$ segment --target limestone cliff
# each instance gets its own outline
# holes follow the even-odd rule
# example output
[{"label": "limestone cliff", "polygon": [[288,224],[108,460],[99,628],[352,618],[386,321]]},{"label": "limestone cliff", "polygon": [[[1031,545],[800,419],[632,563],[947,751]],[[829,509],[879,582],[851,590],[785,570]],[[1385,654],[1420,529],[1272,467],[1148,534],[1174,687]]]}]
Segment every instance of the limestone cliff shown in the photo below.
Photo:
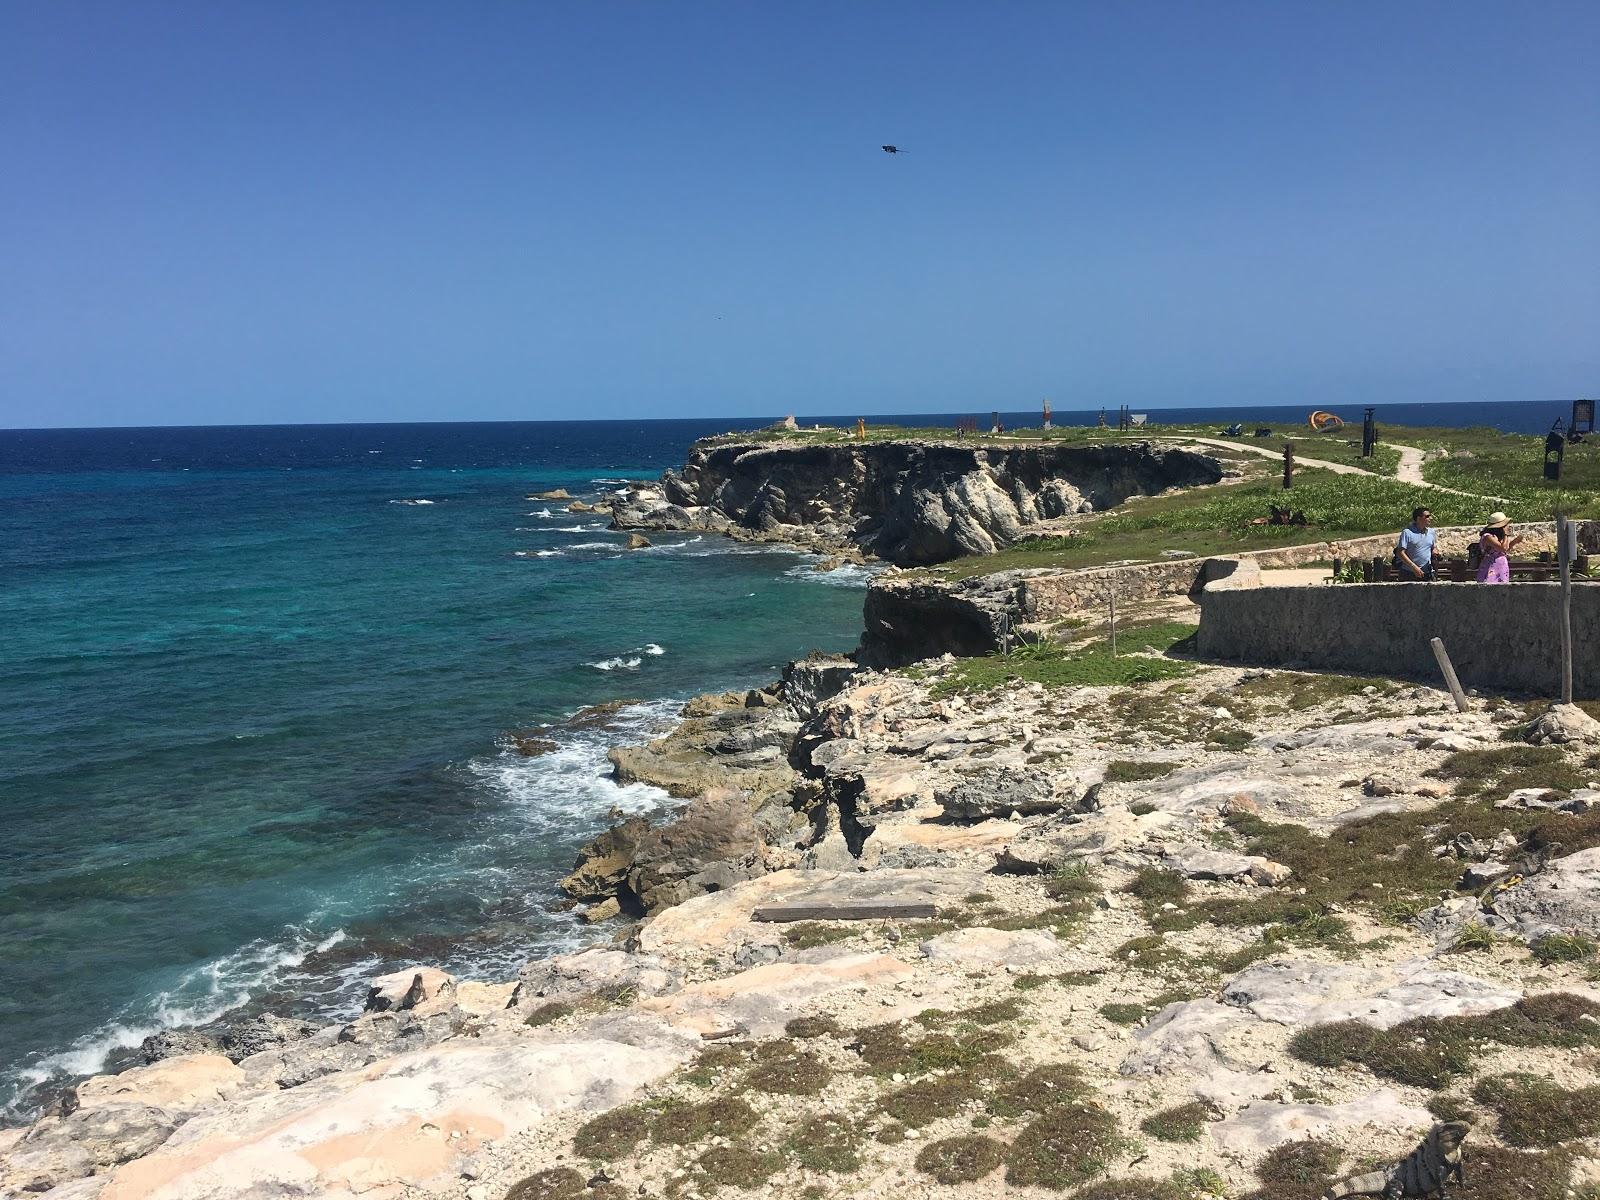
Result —
[{"label": "limestone cliff", "polygon": [[1052,518],[1109,508],[1134,495],[1219,482],[1222,470],[1216,460],[1202,454],[1141,443],[999,447],[905,440],[856,444],[779,444],[708,438],[695,444],[682,471],[666,471],[658,491],[636,490],[613,508],[616,528],[695,529],[809,545],[828,550],[852,548],[900,565],[930,564],[964,555],[992,553],[1014,542],[1028,527]]}]

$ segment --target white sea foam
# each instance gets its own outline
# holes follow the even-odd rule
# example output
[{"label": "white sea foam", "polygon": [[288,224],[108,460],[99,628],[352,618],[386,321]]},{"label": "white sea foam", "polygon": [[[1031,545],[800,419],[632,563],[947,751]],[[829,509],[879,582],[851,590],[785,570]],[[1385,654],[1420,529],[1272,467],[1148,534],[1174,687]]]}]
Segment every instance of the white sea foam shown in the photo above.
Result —
[{"label": "white sea foam", "polygon": [[619,543],[610,542],[582,542],[570,545],[567,549],[576,550],[616,550],[620,549]]},{"label": "white sea foam", "polygon": [[609,527],[604,523],[586,525],[574,525],[554,527],[547,532],[577,533],[582,532],[597,532],[605,530]]},{"label": "white sea foam", "polygon": [[16,1075],[25,1088],[56,1078],[101,1073],[114,1053],[139,1046],[145,1038],[164,1030],[205,1025],[244,1005],[254,995],[274,986],[312,954],[324,951],[346,939],[342,929],[320,936],[292,927],[281,941],[255,940],[231,953],[197,965],[179,976],[171,987],[138,1004],[128,1006],[112,1020],[78,1038],[64,1050],[37,1059],[19,1068]]},{"label": "white sea foam", "polygon": [[605,671],[624,669],[636,670],[641,666],[643,659],[639,656],[635,655],[628,657],[620,656],[595,662],[584,664],[598,670]]},{"label": "white sea foam", "polygon": [[648,643],[643,648],[643,652],[648,655],[655,656],[665,655],[666,651],[663,647],[655,643]]},{"label": "white sea foam", "polygon": [[784,572],[785,576],[836,587],[864,589],[869,586],[873,579],[882,572],[882,568],[875,568],[859,564],[846,563],[828,570],[821,570],[814,561],[795,565]]},{"label": "white sea foam", "polygon": [[391,504],[421,506],[435,505],[436,501],[429,499],[419,499],[395,499],[387,502]]},{"label": "white sea foam", "polygon": [[557,549],[545,549],[534,551],[514,551],[513,555],[517,557],[530,558],[545,558],[562,556],[564,551]]}]

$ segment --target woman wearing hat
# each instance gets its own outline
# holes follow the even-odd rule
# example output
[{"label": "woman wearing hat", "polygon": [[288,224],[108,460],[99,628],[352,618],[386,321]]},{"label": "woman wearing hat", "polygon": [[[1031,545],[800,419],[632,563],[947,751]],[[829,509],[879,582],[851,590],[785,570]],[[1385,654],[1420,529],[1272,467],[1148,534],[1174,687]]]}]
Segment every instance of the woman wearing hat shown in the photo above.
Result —
[{"label": "woman wearing hat", "polygon": [[1480,558],[1476,576],[1478,582],[1493,583],[1510,583],[1509,552],[1522,541],[1521,535],[1511,536],[1510,531],[1510,520],[1504,512],[1497,511],[1493,513],[1480,535]]}]

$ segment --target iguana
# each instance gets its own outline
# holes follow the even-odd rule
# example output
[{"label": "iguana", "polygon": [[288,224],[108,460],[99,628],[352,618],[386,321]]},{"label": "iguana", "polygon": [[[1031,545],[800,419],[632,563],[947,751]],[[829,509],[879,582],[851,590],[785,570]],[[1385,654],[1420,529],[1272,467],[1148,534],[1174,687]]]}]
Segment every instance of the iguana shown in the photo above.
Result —
[{"label": "iguana", "polygon": [[1402,1197],[1423,1197],[1437,1193],[1444,1200],[1448,1199],[1447,1184],[1451,1178],[1464,1185],[1462,1143],[1471,1127],[1464,1122],[1453,1121],[1436,1125],[1413,1151],[1392,1167],[1344,1179],[1333,1184],[1325,1194],[1324,1200],[1334,1200],[1354,1196],[1381,1196],[1386,1200],[1398,1200]]}]

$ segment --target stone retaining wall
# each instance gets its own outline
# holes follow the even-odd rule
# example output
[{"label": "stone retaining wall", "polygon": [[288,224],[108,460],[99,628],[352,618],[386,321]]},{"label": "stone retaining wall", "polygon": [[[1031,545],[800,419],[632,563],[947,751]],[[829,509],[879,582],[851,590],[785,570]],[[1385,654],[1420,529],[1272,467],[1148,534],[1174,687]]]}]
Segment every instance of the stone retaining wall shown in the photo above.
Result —
[{"label": "stone retaining wall", "polygon": [[[1309,668],[1406,675],[1443,683],[1428,642],[1441,636],[1464,686],[1555,695],[1559,689],[1560,587],[1557,583],[1366,584],[1287,587],[1230,587],[1226,580],[1203,591],[1197,649],[1200,657],[1280,667],[1292,664]],[[1574,689],[1578,697],[1600,697],[1600,584],[1584,582],[1573,585]]]}]

